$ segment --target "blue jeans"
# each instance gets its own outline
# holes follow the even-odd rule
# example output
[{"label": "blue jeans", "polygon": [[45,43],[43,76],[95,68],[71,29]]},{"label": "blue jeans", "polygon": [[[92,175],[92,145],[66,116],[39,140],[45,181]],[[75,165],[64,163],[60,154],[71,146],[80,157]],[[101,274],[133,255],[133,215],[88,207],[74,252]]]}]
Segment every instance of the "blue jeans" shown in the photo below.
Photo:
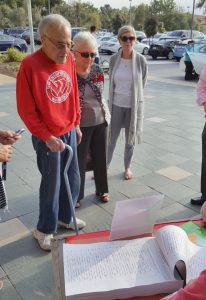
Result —
[{"label": "blue jeans", "polygon": [[[41,232],[48,234],[56,232],[58,220],[60,220],[68,224],[71,222],[71,211],[64,178],[64,170],[69,154],[66,148],[63,152],[51,152],[44,141],[41,140],[34,136],[32,137],[33,146],[37,155],[37,162],[38,168],[41,174],[41,181],[39,193],[40,206],[39,207],[39,218],[37,226],[37,229]],[[75,129],[60,137],[59,138],[66,144],[70,145],[73,150],[73,157],[68,172],[68,176],[74,207],[78,198],[80,186],[80,178],[78,164],[77,154],[76,150],[77,146],[76,139],[76,131]]]}]

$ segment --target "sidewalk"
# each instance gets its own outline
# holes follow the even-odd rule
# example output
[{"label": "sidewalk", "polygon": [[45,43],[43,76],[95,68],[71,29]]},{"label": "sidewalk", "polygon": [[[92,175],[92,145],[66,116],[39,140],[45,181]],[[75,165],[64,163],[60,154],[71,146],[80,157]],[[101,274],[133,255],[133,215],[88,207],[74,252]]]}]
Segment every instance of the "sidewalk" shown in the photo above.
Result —
[{"label": "sidewalk", "polygon": [[[94,194],[94,183],[91,179],[91,172],[87,174],[85,198],[80,209],[76,211],[78,217],[84,219],[87,223],[85,232],[109,229],[116,201],[129,198],[160,194],[165,194],[163,206],[157,218],[158,222],[175,219],[189,218],[199,214],[200,207],[190,206],[190,197],[199,194],[200,184],[201,158],[201,134],[204,123],[200,108],[195,105],[195,83],[180,82],[150,76],[145,93],[146,104],[145,112],[143,144],[136,146],[132,167],[135,175],[134,179],[130,181],[123,181],[123,156],[124,138],[120,139],[109,172],[109,185],[111,201],[106,204],[100,203]],[[35,156],[30,139],[30,135],[27,131],[22,135],[22,139],[14,146],[12,162],[8,164],[8,172],[6,186],[8,195],[9,209],[5,214],[1,214],[0,227],[0,279],[4,281],[4,287],[0,292],[0,300],[21,300],[55,299],[55,291],[52,274],[51,255],[44,252],[38,247],[37,242],[31,237],[31,230],[35,228],[38,216],[38,199],[39,177]],[[16,112],[15,91],[15,79],[0,75],[0,91],[1,95],[0,110],[0,128],[11,128],[16,130],[24,126]],[[67,234],[66,230],[61,230],[58,234]],[[106,79],[106,90],[108,90],[108,83]],[[74,234],[70,230],[68,234]]]}]

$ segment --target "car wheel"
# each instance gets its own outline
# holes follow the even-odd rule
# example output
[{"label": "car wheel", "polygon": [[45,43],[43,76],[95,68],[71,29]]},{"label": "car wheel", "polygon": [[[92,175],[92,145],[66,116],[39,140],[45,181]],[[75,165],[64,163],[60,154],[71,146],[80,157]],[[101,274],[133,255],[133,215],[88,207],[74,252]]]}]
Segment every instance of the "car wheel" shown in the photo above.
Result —
[{"label": "car wheel", "polygon": [[180,57],[177,57],[175,58],[177,62],[180,62],[181,57],[180,59]]},{"label": "car wheel", "polygon": [[142,54],[144,55],[148,55],[148,48],[146,46],[143,50]]},{"label": "car wheel", "polygon": [[171,60],[174,58],[174,54],[171,50],[168,54],[168,59]]},{"label": "car wheel", "polygon": [[16,46],[13,47],[13,48],[18,51],[22,51],[20,47]]},{"label": "car wheel", "polygon": [[152,55],[152,58],[155,59],[158,57],[156,55]]}]

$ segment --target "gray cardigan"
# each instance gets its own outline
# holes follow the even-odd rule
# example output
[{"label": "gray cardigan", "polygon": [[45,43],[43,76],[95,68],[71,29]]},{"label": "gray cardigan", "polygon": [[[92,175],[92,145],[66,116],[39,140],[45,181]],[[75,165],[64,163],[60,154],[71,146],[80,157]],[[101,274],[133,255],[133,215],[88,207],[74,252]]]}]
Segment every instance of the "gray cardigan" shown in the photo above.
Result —
[{"label": "gray cardigan", "polygon": [[[144,113],[144,101],[143,90],[146,83],[148,70],[147,66],[147,62],[144,56],[140,54],[133,50],[132,57],[133,84],[132,85],[132,97],[131,118],[129,132],[129,136],[128,143],[135,146],[136,136],[138,140],[138,144],[142,142],[143,123]],[[109,66],[110,72],[109,100],[109,107],[112,116],[112,108],[114,97],[113,98],[114,90],[114,75],[119,64],[121,59],[122,50],[111,57]],[[109,136],[110,139],[110,133]],[[111,132],[111,127],[110,130]]]}]

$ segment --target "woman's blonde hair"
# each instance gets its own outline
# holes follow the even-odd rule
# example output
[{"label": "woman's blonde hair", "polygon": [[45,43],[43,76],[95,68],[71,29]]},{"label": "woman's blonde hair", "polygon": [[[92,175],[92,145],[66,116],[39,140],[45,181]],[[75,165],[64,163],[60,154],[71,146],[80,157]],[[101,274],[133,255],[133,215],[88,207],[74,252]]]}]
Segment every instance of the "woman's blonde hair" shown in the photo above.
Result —
[{"label": "woman's blonde hair", "polygon": [[132,33],[136,40],[136,33],[134,27],[130,25],[125,25],[121,27],[118,31],[118,39],[120,40],[123,35],[127,33]]}]

